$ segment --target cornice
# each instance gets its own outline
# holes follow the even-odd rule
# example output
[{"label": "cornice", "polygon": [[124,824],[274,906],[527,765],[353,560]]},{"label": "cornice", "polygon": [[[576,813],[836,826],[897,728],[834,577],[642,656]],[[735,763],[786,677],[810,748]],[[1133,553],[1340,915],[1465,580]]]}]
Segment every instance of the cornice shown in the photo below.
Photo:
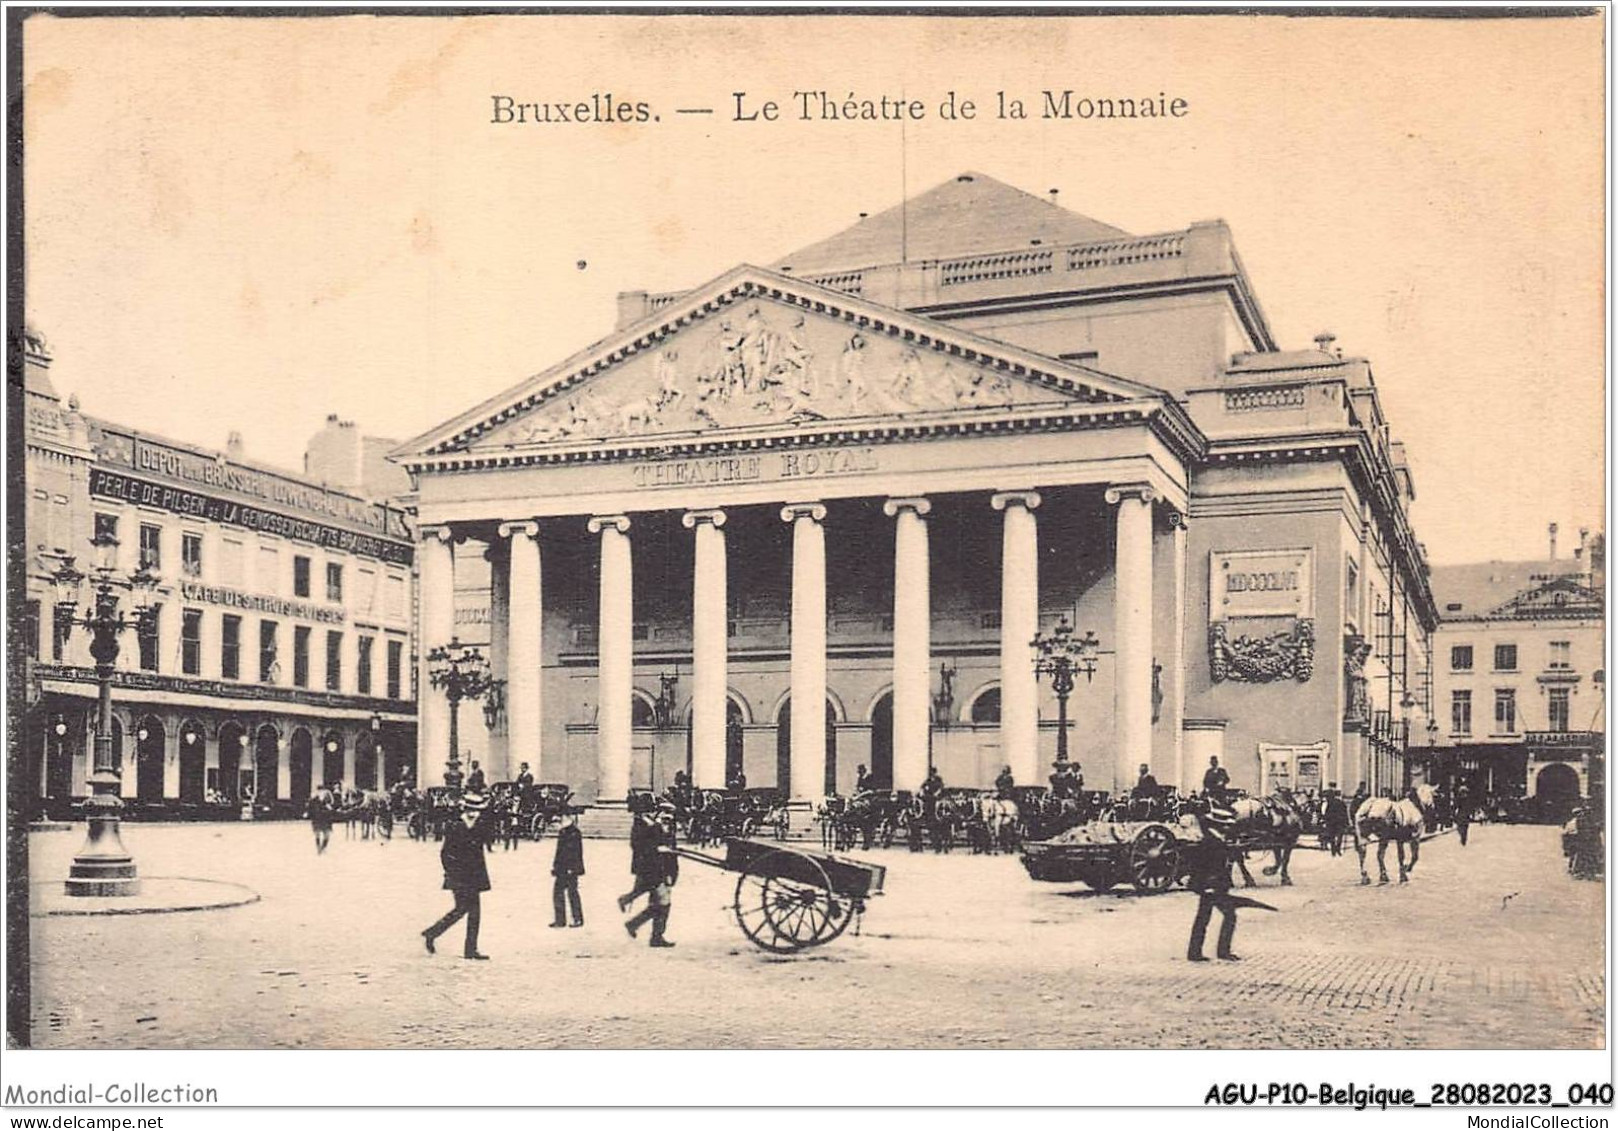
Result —
[{"label": "cornice", "polygon": [[741,429],[572,444],[549,444],[528,449],[460,451],[410,457],[405,464],[410,470],[449,473],[570,464],[684,458],[723,452],[768,450],[820,445],[941,439],[961,436],[1085,430],[1162,422],[1160,434],[1178,451],[1195,436],[1182,436],[1161,410],[1161,402],[1137,401],[1102,405],[1082,404],[1035,406],[1019,410],[958,411],[922,417],[877,417],[805,427]]}]

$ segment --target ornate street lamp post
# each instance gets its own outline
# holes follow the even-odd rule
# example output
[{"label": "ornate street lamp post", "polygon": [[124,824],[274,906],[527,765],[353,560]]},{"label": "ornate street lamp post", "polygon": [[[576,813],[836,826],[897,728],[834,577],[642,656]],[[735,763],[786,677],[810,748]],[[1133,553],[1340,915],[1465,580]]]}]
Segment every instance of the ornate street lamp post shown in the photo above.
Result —
[{"label": "ornate street lamp post", "polygon": [[1065,765],[1068,761],[1067,737],[1068,727],[1067,703],[1076,681],[1075,676],[1082,673],[1089,683],[1095,672],[1099,642],[1092,630],[1087,630],[1082,638],[1073,639],[1074,630],[1064,616],[1050,632],[1037,635],[1029,645],[1036,652],[1033,661],[1036,677],[1049,674],[1058,703],[1057,765]]},{"label": "ornate street lamp post", "polygon": [[[139,893],[136,864],[120,840],[121,772],[119,752],[114,749],[111,687],[119,650],[119,634],[127,629],[148,630],[153,614],[150,601],[157,577],[144,567],[128,575],[119,575],[116,566],[118,539],[104,532],[90,541],[95,550],[94,565],[89,575],[77,569],[71,556],[64,559],[54,576],[60,621],[67,632],[76,626],[89,630],[98,688],[93,770],[88,779],[92,794],[86,802],[88,833],[86,842],[74,858],[65,887],[69,896],[131,896]],[[88,581],[91,604],[83,614],[77,614],[81,590]],[[127,617],[119,609],[120,595],[129,592],[132,615]]]},{"label": "ornate street lamp post", "polygon": [[448,643],[432,649],[428,654],[429,680],[432,687],[445,693],[450,708],[449,755],[444,776],[445,786],[458,791],[462,780],[459,761],[458,708],[463,699],[479,699],[489,691],[492,682],[487,657],[475,647],[461,644],[456,637]]}]

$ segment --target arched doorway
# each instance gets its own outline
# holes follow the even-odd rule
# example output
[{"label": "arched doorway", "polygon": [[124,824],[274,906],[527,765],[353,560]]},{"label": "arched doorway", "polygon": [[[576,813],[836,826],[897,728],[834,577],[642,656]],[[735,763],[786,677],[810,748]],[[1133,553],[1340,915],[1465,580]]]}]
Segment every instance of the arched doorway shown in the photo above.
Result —
[{"label": "arched doorway", "polygon": [[[870,771],[874,789],[893,790],[893,736],[892,693],[887,691],[878,700],[871,711],[871,762]],[[915,788],[918,782],[908,787]]]},{"label": "arched doorway", "polygon": [[1564,763],[1555,763],[1544,767],[1537,775],[1535,792],[1541,803],[1549,807],[1564,806],[1571,808],[1580,798],[1580,785],[1578,773],[1573,767]]},{"label": "arched doorway", "polygon": [[344,748],[343,737],[339,732],[331,731],[326,734],[322,741],[322,784],[341,783],[345,789],[354,783],[344,782]]},{"label": "arched doorway", "polygon": [[301,804],[313,796],[314,791],[312,750],[313,740],[309,730],[300,727],[292,732],[289,755],[290,799]]},{"label": "arched doorway", "polygon": [[230,802],[239,800],[241,759],[246,742],[245,730],[238,724],[231,722],[221,726],[219,733],[219,746],[215,789]]},{"label": "arched doorway", "polygon": [[254,795],[257,802],[266,803],[276,801],[278,794],[280,749],[280,737],[275,727],[269,724],[260,725],[255,740],[255,768]]},{"label": "arched doorway", "polygon": [[363,731],[356,737],[355,774],[354,787],[368,791],[378,788],[376,780],[377,761],[375,742],[370,731]]},{"label": "arched doorway", "polygon": [[[789,792],[791,783],[791,699],[789,695],[782,705],[777,717],[776,788]],[[826,763],[823,783],[824,795],[830,797],[836,793],[837,769],[836,734],[837,713],[834,705],[828,698],[825,709],[826,724],[825,729]]]},{"label": "arched doorway", "polygon": [[147,716],[138,720],[136,734],[136,798],[142,802],[161,803],[164,795],[164,764],[166,749],[166,734],[161,720],[154,716]]},{"label": "arched doorway", "polygon": [[201,723],[194,719],[188,719],[181,725],[179,743],[179,766],[180,770],[179,793],[181,801],[190,804],[200,804],[204,801],[206,784],[206,733]]}]

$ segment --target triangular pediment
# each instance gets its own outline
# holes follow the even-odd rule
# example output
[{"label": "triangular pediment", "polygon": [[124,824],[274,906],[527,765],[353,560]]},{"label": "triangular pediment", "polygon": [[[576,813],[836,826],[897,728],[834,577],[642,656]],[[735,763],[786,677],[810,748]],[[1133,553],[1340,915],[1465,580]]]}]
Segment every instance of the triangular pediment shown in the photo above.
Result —
[{"label": "triangular pediment", "polygon": [[1158,390],[1005,345],[920,316],[911,315],[758,268],[743,267],[664,306],[652,316],[400,449],[399,456],[494,452],[578,444],[797,429],[832,422],[949,419],[959,414],[992,415],[1033,409],[1129,401],[1162,395]]},{"label": "triangular pediment", "polygon": [[1522,592],[1492,612],[1492,617],[1523,619],[1546,618],[1599,618],[1603,615],[1604,605],[1603,595],[1583,582],[1578,575],[1566,575],[1558,577],[1540,579],[1538,584]]}]

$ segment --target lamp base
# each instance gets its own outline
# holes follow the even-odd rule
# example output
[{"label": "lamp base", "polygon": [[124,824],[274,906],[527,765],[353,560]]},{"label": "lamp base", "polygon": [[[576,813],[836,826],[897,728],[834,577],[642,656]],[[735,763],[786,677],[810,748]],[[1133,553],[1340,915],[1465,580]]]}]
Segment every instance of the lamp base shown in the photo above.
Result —
[{"label": "lamp base", "polygon": [[126,857],[122,862],[104,858],[86,860],[76,859],[70,868],[69,878],[63,884],[67,895],[77,897],[124,897],[138,895],[141,890],[141,882],[137,876],[136,867],[132,860]]},{"label": "lamp base", "polygon": [[97,792],[85,804],[89,812],[87,840],[73,859],[65,885],[68,896],[132,896],[141,892],[134,859],[121,843],[119,815],[123,803],[116,795],[104,792],[104,783],[99,779],[92,783]]}]

